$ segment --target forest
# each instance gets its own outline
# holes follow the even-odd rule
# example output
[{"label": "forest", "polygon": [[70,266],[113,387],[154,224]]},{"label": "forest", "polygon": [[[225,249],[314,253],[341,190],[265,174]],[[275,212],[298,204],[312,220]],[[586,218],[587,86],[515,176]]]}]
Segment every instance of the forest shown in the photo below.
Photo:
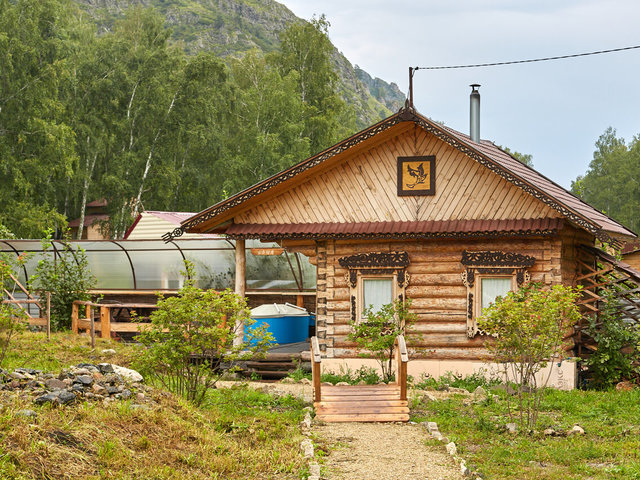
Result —
[{"label": "forest", "polygon": [[265,55],[255,50],[224,62],[210,51],[188,56],[179,44],[170,43],[164,18],[151,8],[131,7],[111,31],[98,35],[96,26],[69,0],[0,0],[0,153],[2,173],[0,177],[0,223],[4,232],[20,238],[39,238],[48,227],[62,233],[68,220],[82,216],[87,203],[101,198],[108,200],[110,234],[119,238],[141,210],[198,211],[342,139],[357,129],[354,111],[336,94],[336,75],[330,63],[331,44],[327,35],[328,23],[324,17],[287,27],[280,35],[280,50]]},{"label": "forest", "polygon": [[640,137],[636,136],[628,143],[622,138],[617,136],[615,128],[609,127],[597,140],[593,157],[586,174],[578,176],[572,184],[572,192],[637,233],[640,229]]},{"label": "forest", "polygon": [[[199,211],[337,142],[359,129],[355,107],[340,97],[337,73],[331,61],[333,47],[327,35],[329,24],[323,15],[308,22],[292,23],[280,33],[279,48],[267,53],[257,50],[223,58],[209,50],[194,52],[172,38],[164,16],[150,8],[132,7],[107,30],[101,28],[71,0],[0,0],[0,237],[39,238],[49,228],[61,235],[68,221],[83,216],[87,202],[106,198],[110,220],[104,227],[112,237],[120,238],[141,210]],[[572,192],[634,230],[638,230],[640,147],[637,137],[627,144],[611,127],[599,139],[588,171],[573,182]],[[531,166],[531,157],[514,151],[510,153]]]}]

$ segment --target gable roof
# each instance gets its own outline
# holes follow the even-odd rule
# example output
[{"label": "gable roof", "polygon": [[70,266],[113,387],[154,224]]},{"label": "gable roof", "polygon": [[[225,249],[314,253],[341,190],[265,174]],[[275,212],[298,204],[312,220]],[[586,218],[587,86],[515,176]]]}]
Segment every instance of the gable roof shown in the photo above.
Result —
[{"label": "gable roof", "polygon": [[[349,151],[395,127],[404,123],[417,125],[467,156],[557,211],[571,223],[588,231],[604,241],[612,242],[610,234],[636,237],[635,233],[592,207],[540,173],[518,161],[489,141],[473,142],[467,135],[434,122],[419,114],[413,108],[404,108],[397,113],[325,150],[226,199],[198,213],[181,224],[181,230],[191,232],[206,232],[225,224],[236,213],[245,208],[247,200],[258,201],[271,195],[275,187],[282,188],[295,184],[301,173],[321,167],[340,154]],[[164,235],[165,240],[170,240],[176,232]]]}]

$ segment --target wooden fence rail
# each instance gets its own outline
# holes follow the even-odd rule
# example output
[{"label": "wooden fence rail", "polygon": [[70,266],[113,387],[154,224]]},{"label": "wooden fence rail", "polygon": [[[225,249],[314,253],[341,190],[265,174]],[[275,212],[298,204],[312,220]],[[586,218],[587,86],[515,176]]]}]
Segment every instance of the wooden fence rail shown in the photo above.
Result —
[{"label": "wooden fence rail", "polygon": [[[112,332],[119,333],[139,333],[141,329],[150,324],[149,322],[129,321],[116,321],[115,311],[121,312],[126,311],[128,318],[132,318],[132,312],[144,309],[148,309],[152,310],[157,309],[157,305],[148,303],[100,303],[84,301],[74,301],[72,308],[72,323],[71,327],[73,332],[77,333],[81,330],[92,332],[92,341],[95,336],[96,329],[100,331],[100,338],[111,338]],[[80,307],[84,307],[84,317],[80,317]],[[100,321],[96,323],[96,318]],[[146,318],[142,316],[138,318]],[[94,309],[97,310],[94,314]]]},{"label": "wooden fence rail", "polygon": [[[27,294],[27,298],[23,299],[17,299],[8,291],[4,288],[4,293],[10,298],[2,300],[2,304],[16,305],[23,313],[25,317],[25,321],[32,326],[46,327],[47,339],[50,340],[51,328],[50,322],[51,302],[51,296],[50,292],[46,292],[46,302],[44,306],[42,304],[42,298],[38,299],[33,296],[26,289],[22,290]],[[39,310],[39,317],[33,317],[25,306],[29,305],[36,305]],[[23,289],[23,288],[16,279],[16,283]]]}]

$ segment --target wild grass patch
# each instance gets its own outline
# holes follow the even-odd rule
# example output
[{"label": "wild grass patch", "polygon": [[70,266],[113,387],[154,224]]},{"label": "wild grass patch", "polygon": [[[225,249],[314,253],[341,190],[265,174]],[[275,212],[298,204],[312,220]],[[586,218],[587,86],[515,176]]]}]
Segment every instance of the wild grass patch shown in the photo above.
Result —
[{"label": "wild grass patch", "polygon": [[[299,453],[300,434],[298,424],[302,416],[303,403],[291,397],[277,398],[245,388],[212,391],[204,408],[197,408],[173,395],[161,395],[159,403],[150,410],[128,410],[125,415],[117,402],[107,406],[86,403],[64,408],[36,407],[24,399],[15,399],[0,410],[0,478],[97,479],[101,478],[142,479],[279,478],[298,478],[305,466]],[[23,418],[16,412],[28,408],[37,411],[37,418]]]},{"label": "wild grass patch", "polygon": [[[605,479],[640,479],[640,407],[640,391],[622,392],[611,391],[605,392],[575,390],[570,392],[546,389],[542,399],[538,430],[528,433],[509,434],[504,427],[510,421],[506,404],[506,393],[498,390],[498,398],[472,404],[460,395],[419,406],[413,413],[413,421],[437,421],[441,432],[457,443],[459,451],[471,467],[487,478],[496,479],[540,480]],[[567,432],[576,424],[585,429],[585,435],[567,436]],[[546,436],[542,433],[545,428],[553,428],[559,436]]]},{"label": "wild grass patch", "polygon": [[[171,393],[156,389],[147,392],[147,409],[134,408],[131,400],[109,402],[82,401],[63,407],[34,405],[32,396],[0,389],[0,479],[120,479],[124,480],[153,479],[191,480],[208,479],[299,479],[307,468],[298,450],[302,439],[299,427],[305,403],[291,396],[275,397],[241,385],[229,389],[214,389],[208,393],[202,406],[198,407]],[[85,347],[89,339],[68,334],[55,334],[49,344],[43,334],[26,333],[18,339],[19,345],[8,368],[29,367],[56,373],[70,365],[86,362],[97,363],[104,361],[128,365],[135,354],[134,346],[99,340],[96,350]],[[113,348],[117,353],[103,357],[102,348]],[[35,411],[35,418],[23,414],[25,410]]]},{"label": "wild grass patch", "polygon": [[[136,345],[96,337],[96,348],[92,350],[89,335],[78,335],[67,332],[52,333],[50,342],[46,339],[46,334],[42,332],[24,332],[13,339],[3,366],[4,370],[12,370],[16,368],[31,368],[39,370],[58,373],[63,369],[82,362],[93,363],[112,363],[128,367],[136,354]],[[114,350],[116,353],[103,353],[104,350]]]}]

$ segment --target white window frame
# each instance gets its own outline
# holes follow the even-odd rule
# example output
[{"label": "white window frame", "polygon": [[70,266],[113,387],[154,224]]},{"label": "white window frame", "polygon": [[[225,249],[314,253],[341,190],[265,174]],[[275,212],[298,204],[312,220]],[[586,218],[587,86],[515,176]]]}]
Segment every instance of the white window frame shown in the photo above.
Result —
[{"label": "white window frame", "polygon": [[493,250],[471,251],[463,250],[461,262],[464,269],[461,273],[462,282],[467,288],[467,308],[466,312],[467,328],[467,336],[472,339],[478,334],[485,333],[478,329],[477,318],[481,316],[481,292],[482,278],[511,277],[511,291],[515,291],[522,286],[528,284],[530,279],[529,268],[534,267],[535,257],[514,252],[506,252]]},{"label": "white window frame", "polygon": [[503,278],[508,278],[511,280],[511,284],[510,291],[516,291],[518,288],[516,280],[516,275],[509,273],[510,274],[505,273],[505,274],[476,274],[475,284],[474,311],[474,317],[479,318],[482,314],[482,279]]},{"label": "white window frame", "polygon": [[392,295],[392,302],[398,298],[397,274],[369,274],[365,273],[359,273],[358,276],[357,294],[356,299],[357,306],[356,323],[364,322],[366,319],[363,315],[365,310],[364,299],[364,282],[368,279],[388,279],[391,281]]}]

